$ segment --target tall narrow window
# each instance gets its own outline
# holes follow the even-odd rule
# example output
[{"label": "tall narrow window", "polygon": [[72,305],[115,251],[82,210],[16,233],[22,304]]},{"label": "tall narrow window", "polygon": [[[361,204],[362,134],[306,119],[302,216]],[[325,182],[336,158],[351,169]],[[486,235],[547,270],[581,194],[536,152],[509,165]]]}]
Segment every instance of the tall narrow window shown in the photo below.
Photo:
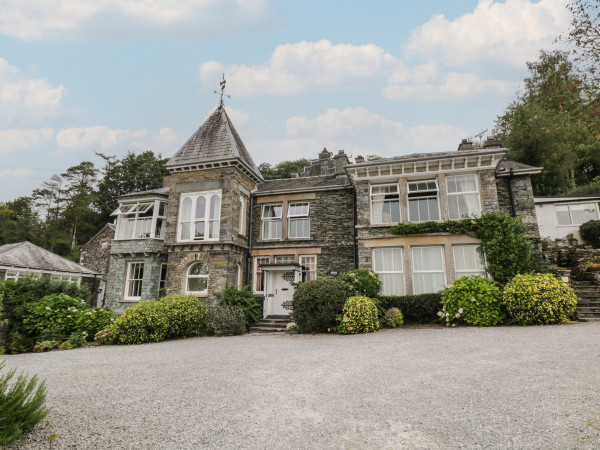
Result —
[{"label": "tall narrow window", "polygon": [[288,232],[288,238],[306,238],[310,237],[309,203],[290,203],[288,210],[289,225]]},{"label": "tall narrow window", "polygon": [[245,236],[246,234],[246,204],[247,200],[245,196],[241,195],[240,196],[240,217],[239,221],[240,227],[239,232],[240,234]]},{"label": "tall narrow window", "polygon": [[282,239],[282,204],[276,204],[274,205],[265,205],[263,208],[263,213],[262,217],[263,223],[263,227],[262,238],[266,240],[269,239]]},{"label": "tall narrow window", "polygon": [[485,269],[485,262],[483,252],[481,246],[477,245],[454,245],[453,247],[455,270],[455,276],[457,279],[463,276],[474,275],[478,275],[483,277],[487,276]]},{"label": "tall narrow window", "polygon": [[470,174],[468,175],[448,176],[446,179],[447,187],[449,215],[449,219],[461,219],[469,216],[480,215],[481,211],[477,179],[475,175]]},{"label": "tall narrow window", "polygon": [[264,256],[262,257],[255,257],[254,262],[254,292],[259,293],[264,292],[264,286],[265,278],[264,280],[265,273],[261,269],[261,264],[267,264],[271,261],[269,256]]},{"label": "tall narrow window", "polygon": [[389,184],[385,185],[375,185],[371,186],[371,224],[395,224],[400,222],[400,213],[399,192],[397,184]]},{"label": "tall narrow window", "polygon": [[408,182],[408,195],[409,217],[411,222],[436,221],[440,219],[440,215],[438,197],[438,187],[437,180],[426,180],[422,181]]},{"label": "tall narrow window", "polygon": [[428,247],[412,247],[413,263],[414,294],[431,293],[438,292],[445,288],[446,283],[445,272],[445,267],[443,255],[443,246],[432,246]]},{"label": "tall narrow window", "polygon": [[307,281],[316,279],[317,273],[317,255],[299,255],[299,262],[301,269],[303,273],[302,278],[303,281]]},{"label": "tall narrow window", "polygon": [[398,296],[405,295],[405,287],[403,269],[403,248],[377,248],[373,250],[373,271],[377,273],[381,281],[381,295],[393,295]]},{"label": "tall narrow window", "polygon": [[219,237],[221,199],[221,190],[198,193],[190,193],[182,194],[180,201],[180,206],[178,222],[178,242],[218,240]]},{"label": "tall narrow window", "polygon": [[195,294],[204,294],[208,292],[208,269],[206,263],[202,262],[196,262],[189,266],[186,276],[186,293]]},{"label": "tall narrow window", "polygon": [[167,269],[168,265],[166,264],[161,264],[161,268],[159,282],[159,289],[165,289],[166,287]]},{"label": "tall narrow window", "polygon": [[144,271],[144,264],[140,262],[129,262],[128,264],[126,281],[125,286],[125,294],[124,298],[127,300],[140,300],[141,298],[143,281]]}]

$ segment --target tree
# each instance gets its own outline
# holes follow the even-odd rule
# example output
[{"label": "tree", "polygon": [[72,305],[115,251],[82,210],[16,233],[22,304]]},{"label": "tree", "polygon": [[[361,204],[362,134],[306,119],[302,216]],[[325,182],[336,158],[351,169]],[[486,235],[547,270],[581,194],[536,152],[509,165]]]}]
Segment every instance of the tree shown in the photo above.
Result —
[{"label": "tree", "polygon": [[26,240],[37,244],[40,243],[39,221],[33,207],[33,202],[31,198],[27,197],[20,197],[16,199],[0,205],[0,245],[11,243],[21,242]]},{"label": "tree", "polygon": [[557,51],[551,52],[541,51],[539,61],[526,63],[531,75],[524,80],[524,91],[514,102],[510,104],[504,114],[497,119],[495,132],[502,140],[504,145],[510,149],[509,158],[527,164],[544,168],[542,173],[532,177],[534,192],[538,195],[552,195],[562,193],[577,186],[587,183],[600,173],[600,147],[596,137],[600,119],[593,88],[585,84],[578,78],[566,52]]},{"label": "tree", "polygon": [[156,155],[150,150],[137,155],[130,151],[122,159],[97,153],[106,163],[102,171],[104,177],[99,184],[95,204],[101,215],[101,220],[105,223],[110,220],[110,215],[118,206],[117,197],[133,192],[137,192],[163,187],[163,177],[167,175],[166,164],[168,160]]},{"label": "tree", "polygon": [[567,7],[571,13],[572,17],[568,34],[561,39],[575,46],[572,50],[575,63],[588,82],[596,84],[600,84],[600,0],[575,0],[567,4]]},{"label": "tree", "polygon": [[273,166],[268,163],[261,163],[258,168],[265,180],[287,178],[291,178],[293,173],[299,173],[303,171],[304,167],[310,165],[310,161],[307,159],[300,159],[298,160],[282,162]]}]

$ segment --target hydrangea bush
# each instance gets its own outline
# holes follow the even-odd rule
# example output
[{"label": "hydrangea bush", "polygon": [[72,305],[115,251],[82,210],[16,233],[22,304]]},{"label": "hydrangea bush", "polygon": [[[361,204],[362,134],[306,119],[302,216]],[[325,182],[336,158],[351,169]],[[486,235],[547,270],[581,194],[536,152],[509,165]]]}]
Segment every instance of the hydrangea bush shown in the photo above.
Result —
[{"label": "hydrangea bush", "polygon": [[473,276],[466,276],[456,280],[442,292],[442,301],[443,309],[438,314],[441,320],[448,325],[454,321],[463,322],[470,325],[479,326],[493,326],[501,323],[504,318],[502,311],[502,294],[495,282],[490,279],[475,275]]},{"label": "hydrangea bush", "polygon": [[340,279],[348,288],[348,296],[365,296],[371,298],[377,296],[381,288],[381,281],[376,273],[367,269],[356,269],[345,272]]},{"label": "hydrangea bush", "polygon": [[518,275],[505,286],[503,297],[507,312],[516,324],[527,325],[561,324],[567,322],[574,317],[577,301],[577,297],[572,288],[564,281],[557,279],[553,274],[530,274],[526,275]]},{"label": "hydrangea bush", "polygon": [[378,313],[377,308],[373,300],[364,296],[355,296],[349,298],[344,305],[343,312],[338,318],[338,323],[337,327],[338,333],[345,334],[367,333],[377,331],[379,328]]},{"label": "hydrangea bush", "polygon": [[387,328],[396,328],[404,324],[404,320],[401,312],[398,308],[394,307],[387,310],[385,316],[385,321],[384,323]]}]

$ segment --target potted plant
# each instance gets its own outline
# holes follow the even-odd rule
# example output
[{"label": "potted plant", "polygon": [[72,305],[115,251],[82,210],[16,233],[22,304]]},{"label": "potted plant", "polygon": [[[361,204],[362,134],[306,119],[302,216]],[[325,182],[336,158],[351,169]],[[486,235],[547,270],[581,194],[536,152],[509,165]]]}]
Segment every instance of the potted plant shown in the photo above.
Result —
[{"label": "potted plant", "polygon": [[573,233],[570,233],[566,235],[566,238],[570,246],[574,246],[578,245],[578,239],[575,238]]}]

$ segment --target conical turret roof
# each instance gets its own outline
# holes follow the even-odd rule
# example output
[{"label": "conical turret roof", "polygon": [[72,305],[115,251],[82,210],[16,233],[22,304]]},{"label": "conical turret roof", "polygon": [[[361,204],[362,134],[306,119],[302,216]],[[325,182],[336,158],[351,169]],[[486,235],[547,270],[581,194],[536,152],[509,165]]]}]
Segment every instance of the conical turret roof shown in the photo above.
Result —
[{"label": "conical turret roof", "polygon": [[167,169],[172,172],[177,172],[191,170],[197,170],[235,165],[241,165],[245,172],[258,182],[263,180],[262,176],[259,171],[227,114],[223,105],[219,105],[200,127],[167,163]]}]

